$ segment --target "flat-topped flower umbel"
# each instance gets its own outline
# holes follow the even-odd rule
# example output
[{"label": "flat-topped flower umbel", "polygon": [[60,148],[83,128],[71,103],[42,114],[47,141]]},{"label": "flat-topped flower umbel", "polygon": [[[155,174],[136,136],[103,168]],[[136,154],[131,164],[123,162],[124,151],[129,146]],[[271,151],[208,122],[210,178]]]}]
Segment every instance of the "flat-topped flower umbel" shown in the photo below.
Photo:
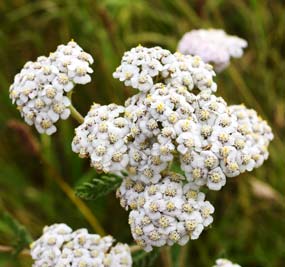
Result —
[{"label": "flat-topped flower umbel", "polygon": [[[90,82],[92,57],[81,49],[75,42],[71,41],[66,45],[61,45],[48,57],[39,57],[36,62],[28,62],[16,77],[10,88],[10,97],[17,106],[27,123],[35,126],[40,133],[53,134],[56,130],[55,123],[60,119],[66,119],[71,114],[80,122],[72,142],[72,150],[82,158],[89,158],[93,168],[102,173],[124,174],[117,195],[123,208],[130,211],[129,220],[132,235],[137,244],[147,251],[166,245],[171,246],[175,244],[184,245],[190,240],[197,239],[200,235],[213,221],[214,206],[207,200],[203,188],[218,191],[226,184],[227,179],[261,166],[268,157],[268,146],[273,137],[271,129],[266,122],[259,117],[256,112],[241,105],[228,106],[224,99],[214,94],[217,90],[217,85],[213,79],[216,74],[212,66],[204,62],[199,56],[185,55],[171,52],[159,47],[147,48],[140,45],[124,53],[120,65],[113,74],[114,78],[118,79],[126,85],[138,90],[137,94],[128,98],[124,105],[111,104],[107,105],[93,104],[84,119],[71,104],[71,92],[76,84],[85,84]],[[32,256],[35,261],[34,266],[66,267],[71,266],[89,266],[128,267],[132,265],[128,246],[119,244],[113,247],[111,237],[102,238],[97,235],[90,235],[85,228],[74,232],[67,226],[60,224],[46,228],[42,237],[32,245]],[[209,46],[208,55],[203,59],[216,63],[215,67],[221,68],[227,66],[230,56],[241,56],[245,42],[235,37],[228,37],[222,31],[208,30],[193,31],[191,35],[201,37],[205,42],[200,41],[202,50],[203,45]],[[215,267],[238,267],[225,260],[218,260]],[[221,56],[217,52],[217,47],[220,43]]]},{"label": "flat-topped flower umbel", "polygon": [[113,77],[123,82],[126,86],[130,86],[144,92],[148,92],[152,88],[154,84],[160,81],[166,84],[176,83],[186,87],[190,91],[195,88],[199,89],[200,91],[207,90],[216,91],[217,86],[213,81],[213,77],[215,74],[210,65],[204,63],[199,57],[185,56],[178,53],[173,54],[169,51],[160,47],[147,48],[142,46],[138,46],[125,53],[122,58],[121,64],[113,74]]},{"label": "flat-topped flower umbel", "polygon": [[177,50],[183,54],[188,55],[188,54],[200,56],[204,62],[213,64],[216,71],[219,72],[226,68],[229,65],[231,57],[236,58],[240,58],[243,54],[243,49],[247,47],[247,41],[239,37],[226,34],[224,30],[216,29],[201,29],[197,30],[193,30],[184,34],[178,44]]},{"label": "flat-topped flower umbel", "polygon": [[94,71],[88,66],[93,63],[93,58],[79,46],[74,41],[70,41],[67,45],[59,45],[56,51],[51,53],[49,57],[41,56],[34,62],[30,61],[26,63],[21,71],[15,77],[14,82],[10,88],[10,97],[13,103],[15,103],[26,123],[30,125],[34,125],[39,133],[45,133],[50,135],[57,131],[54,124],[61,119],[66,120],[70,114],[69,108],[71,104],[70,100],[66,95],[74,88],[75,84],[86,84],[92,80],[89,74]]},{"label": "flat-topped flower umbel", "polygon": [[[103,106],[94,104],[82,123],[77,129],[72,144],[73,151],[81,157],[90,157],[91,166],[100,172],[112,172],[120,175],[122,171],[128,173],[117,193],[121,205],[126,209],[131,209],[129,220],[133,237],[147,252],[155,246],[172,245],[176,243],[183,245],[190,239],[197,239],[205,227],[212,223],[214,208],[205,198],[205,194],[199,191],[204,186],[211,190],[220,190],[226,183],[227,177],[233,177],[260,166],[268,156],[267,148],[273,137],[271,130],[267,123],[258,117],[255,111],[247,109],[243,106],[228,106],[224,99],[213,94],[218,89],[213,79],[215,74],[211,66],[203,62],[199,57],[170,52],[159,47],[149,48],[138,46],[125,53],[119,66],[113,76],[128,85],[140,91],[128,99],[123,106],[112,104]],[[178,169],[181,174],[168,172],[173,169]]]},{"label": "flat-topped flower umbel", "polygon": [[110,236],[101,237],[96,234],[89,234],[87,229],[79,229],[75,231],[65,224],[55,224],[44,228],[42,236],[31,244],[31,255],[34,261],[33,267],[68,267],[72,266],[83,267],[91,266],[102,267],[132,267],[132,260],[130,250],[128,245],[119,243],[115,245],[113,244],[115,240]]},{"label": "flat-topped flower umbel", "polygon": [[205,194],[196,190],[183,183],[184,177],[178,173],[169,172],[164,174],[161,180],[155,184],[150,185],[146,185],[141,182],[134,182],[129,178],[124,181],[117,192],[117,197],[119,197],[121,205],[126,209],[131,209],[129,217],[129,222],[133,236],[137,243],[147,251],[151,251],[153,246],[160,247],[166,245],[172,245],[176,243],[183,245],[187,243],[190,239],[197,239],[200,235],[204,228],[208,226],[212,223],[213,219],[211,215],[214,211],[214,208],[209,201],[205,201]]}]

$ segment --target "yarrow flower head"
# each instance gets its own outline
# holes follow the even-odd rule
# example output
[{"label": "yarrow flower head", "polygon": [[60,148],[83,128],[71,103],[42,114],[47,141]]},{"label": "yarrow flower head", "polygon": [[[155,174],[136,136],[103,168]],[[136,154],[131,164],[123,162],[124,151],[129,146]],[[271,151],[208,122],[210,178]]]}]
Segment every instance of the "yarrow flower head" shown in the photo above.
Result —
[{"label": "yarrow flower head", "polygon": [[48,227],[45,227],[43,231],[43,235],[31,245],[31,255],[34,261],[33,267],[68,267],[72,266],[85,267],[93,266],[100,267],[132,267],[132,259],[128,245],[119,243],[113,245],[114,241],[113,237],[109,236],[101,237],[96,234],[89,234],[86,229],[81,229],[74,231],[68,226],[64,224],[55,224]]},{"label": "yarrow flower head", "polygon": [[[128,173],[117,192],[122,207],[130,211],[129,220],[132,234],[137,243],[147,251],[159,246],[178,244],[183,245],[191,239],[197,239],[205,227],[212,223],[214,208],[205,198],[205,194],[199,191],[203,186],[211,190],[220,190],[226,183],[228,177],[233,177],[260,166],[268,156],[268,146],[273,137],[271,129],[254,111],[241,106],[228,106],[224,99],[213,94],[216,90],[216,85],[213,79],[214,71],[198,57],[187,56],[177,53],[173,54],[159,47],[149,48],[138,46],[125,53],[120,66],[113,75],[126,85],[138,89],[138,93],[128,99],[123,107],[113,104],[103,106],[94,104],[81,125],[77,129],[71,148],[82,157],[90,157],[91,165],[100,172]],[[180,174],[168,172],[173,169],[178,169]]]},{"label": "yarrow flower head", "polygon": [[196,88],[200,90],[207,90],[216,91],[216,83],[213,82],[213,77],[215,74],[210,65],[206,64],[198,57],[193,57],[189,55],[185,56],[179,53],[172,54],[170,51],[158,47],[148,48],[141,46],[133,48],[129,51],[125,52],[120,65],[113,74],[113,77],[123,82],[126,86],[130,86],[143,92],[147,92],[152,88],[155,83],[160,82],[167,84],[175,82],[187,87],[190,91]]},{"label": "yarrow flower head", "polygon": [[125,169],[128,163],[128,154],[127,147],[124,140],[129,132],[129,123],[127,119],[123,117],[125,111],[125,107],[112,104],[105,106],[101,106],[98,104],[94,104],[81,125],[76,130],[76,135],[72,143],[72,148],[74,152],[79,153],[79,157],[90,157],[92,166],[98,171],[119,173]]},{"label": "yarrow flower head", "polygon": [[[233,105],[228,107],[230,111],[237,119],[238,126],[237,128],[238,134],[240,137],[236,142],[236,147],[242,151],[246,151],[239,156],[238,161],[243,164],[243,168],[247,166],[246,170],[250,171],[253,168],[260,167],[263,163],[269,156],[268,148],[269,144],[273,139],[273,134],[271,129],[269,125],[257,114],[255,110],[251,109],[247,109],[244,105]],[[252,164],[249,163],[253,160]],[[241,139],[244,142],[240,142]],[[245,146],[242,144],[246,144]],[[252,167],[249,167],[251,165]]]},{"label": "yarrow flower head", "polygon": [[70,108],[71,103],[69,99],[66,95],[74,88],[75,84],[87,84],[91,79],[89,74],[94,71],[88,66],[93,63],[93,58],[88,53],[84,52],[80,46],[74,41],[70,41],[67,45],[59,45],[54,53],[51,53],[49,57],[41,56],[34,62],[30,61],[26,63],[21,71],[14,77],[14,82],[10,87],[10,97],[12,101],[16,105],[25,121],[30,125],[34,125],[39,133],[45,133],[49,135],[53,134],[56,130],[55,123],[61,119],[67,119],[70,114]]},{"label": "yarrow flower head", "polygon": [[126,170],[133,181],[139,181],[145,184],[156,184],[161,178],[161,173],[167,169],[175,159],[180,161],[180,166],[186,177],[188,182],[195,187],[207,186],[210,190],[220,190],[226,183],[226,177],[233,177],[260,166],[268,156],[267,148],[273,137],[271,130],[267,123],[259,118],[255,112],[238,106],[228,107],[223,99],[205,91],[195,95],[179,84],[168,84],[156,83],[147,94],[141,92],[127,100],[124,107],[113,104],[106,106],[94,104],[84,121],[76,130],[76,135],[72,144],[72,149],[82,157],[90,157],[92,166],[99,171],[119,173]]},{"label": "yarrow flower head", "polygon": [[[213,79],[215,75],[213,68],[208,62],[213,63],[217,71],[224,69],[229,63],[231,57],[241,57],[248,42],[235,36],[228,36],[223,30],[195,30],[186,34],[179,43],[180,52],[174,53],[159,47],[147,48],[140,45],[124,53],[120,65],[113,74],[114,78],[118,79],[128,86],[138,89],[138,93],[126,100],[124,106],[114,104],[102,105],[94,103],[80,126],[76,128],[71,150],[83,158],[90,158],[91,164],[98,172],[124,174],[122,183],[116,192],[123,209],[130,210],[129,222],[133,239],[146,251],[151,251],[155,247],[181,245],[198,238],[205,228],[212,224],[214,208],[201,190],[202,187],[218,191],[225,185],[228,177],[234,177],[258,167],[268,158],[268,146],[273,137],[271,129],[267,123],[258,116],[256,112],[241,105],[228,106],[224,99],[213,94],[218,88]],[[59,45],[56,50],[47,57],[41,56],[34,62],[27,62],[19,73],[15,77],[10,89],[10,97],[27,123],[35,126],[39,133],[53,134],[56,130],[55,123],[59,120],[68,118],[72,109],[70,97],[75,84],[85,84],[91,81],[90,74],[94,71],[89,67],[93,62],[92,56],[85,52],[72,40],[66,45]],[[132,263],[129,246],[123,244],[113,245],[114,240],[111,236],[101,237],[84,229],[74,231],[66,224],[55,224],[44,229],[42,236],[31,245],[31,253],[35,267],[130,267]],[[224,259],[218,259],[214,267],[241,267]]]},{"label": "yarrow flower head", "polygon": [[218,259],[217,258],[216,263],[213,267],[242,267],[238,264],[232,263],[230,260],[226,259]]},{"label": "yarrow flower head", "polygon": [[178,51],[184,54],[196,55],[201,57],[204,62],[213,64],[217,72],[220,72],[228,66],[231,57],[238,58],[243,55],[243,49],[247,47],[247,41],[241,38],[235,36],[227,35],[224,30],[216,29],[211,29],[207,30],[203,29],[193,30],[184,34],[178,45]]},{"label": "yarrow flower head", "polygon": [[135,182],[130,179],[126,179],[118,190],[117,195],[120,199],[121,205],[126,209],[130,208],[129,221],[131,228],[132,234],[135,240],[144,250],[149,251],[154,247],[160,247],[166,245],[170,246],[176,243],[183,245],[187,243],[190,239],[197,239],[205,227],[209,226],[213,220],[211,215],[214,211],[214,207],[207,200],[206,202],[204,193],[194,190],[183,183],[184,177],[176,173],[165,173],[162,178],[158,183],[150,185],[146,185],[141,182]]}]

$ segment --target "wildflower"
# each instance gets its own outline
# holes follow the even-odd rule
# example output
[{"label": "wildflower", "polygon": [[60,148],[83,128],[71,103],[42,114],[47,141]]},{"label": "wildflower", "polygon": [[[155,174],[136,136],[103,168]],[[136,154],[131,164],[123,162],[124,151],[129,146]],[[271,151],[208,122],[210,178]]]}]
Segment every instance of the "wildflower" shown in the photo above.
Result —
[{"label": "wildflower", "polygon": [[171,52],[160,47],[147,48],[142,46],[138,46],[124,53],[120,65],[113,74],[113,77],[123,82],[126,86],[130,86],[146,93],[159,81],[165,84],[178,83],[182,86],[184,86],[190,91],[196,87],[200,90],[207,90],[216,91],[217,87],[213,80],[214,72],[211,66],[196,58],[189,55],[185,56],[179,53],[172,54]]},{"label": "wildflower", "polygon": [[120,115],[124,113],[124,107],[113,104],[106,106],[101,106],[95,103],[91,108],[84,120],[84,122],[75,130],[76,134],[72,143],[72,149],[82,157],[90,157],[92,166],[99,171],[119,173],[126,168],[129,161],[128,152],[124,140],[129,132],[129,122]]},{"label": "wildflower", "polygon": [[238,128],[237,127],[238,134],[234,145],[238,151],[236,155],[236,161],[241,167],[241,171],[249,170],[249,171],[262,165],[264,161],[268,158],[268,147],[269,143],[273,140],[273,135],[272,131],[267,122],[263,120],[257,115],[256,111],[249,109],[242,105],[234,105],[229,107],[230,112],[237,118]]},{"label": "wildflower", "polygon": [[83,124],[76,129],[76,135],[73,141],[73,150],[82,157],[90,157],[92,166],[99,171],[118,173],[126,168],[130,179],[147,184],[156,184],[160,181],[162,174],[174,160],[180,160],[181,168],[184,172],[188,182],[193,186],[206,186],[212,190],[220,190],[226,183],[226,177],[234,177],[245,171],[250,171],[261,164],[268,155],[267,148],[269,142],[273,137],[269,126],[257,117],[256,113],[244,109],[237,106],[228,107],[226,103],[221,97],[217,97],[209,91],[203,91],[196,95],[188,91],[186,87],[176,83],[169,84],[157,83],[146,93],[141,92],[126,100],[125,107],[113,105],[103,106],[95,105],[87,115]]},{"label": "wildflower", "polygon": [[66,97],[66,93],[71,91],[76,84],[85,84],[91,81],[89,74],[93,72],[89,66],[93,61],[92,56],[83,51],[73,40],[66,45],[62,45],[58,46],[57,50],[48,57],[41,56],[34,62],[27,62],[21,71],[14,77],[14,82],[10,87],[10,97],[12,101],[16,105],[25,121],[30,125],[34,124],[39,133],[45,133],[49,135],[53,134],[56,130],[55,123],[61,119],[66,120],[70,114],[70,100]]},{"label": "wildflower", "polygon": [[119,243],[113,245],[114,241],[113,237],[109,236],[101,237],[96,234],[89,234],[86,229],[80,229],[73,232],[71,228],[64,224],[55,224],[48,227],[45,227],[43,231],[43,235],[31,245],[31,255],[34,261],[33,267],[44,266],[80,266],[95,266],[126,267],[130,267],[132,264],[131,254],[128,245]]},{"label": "wildflower", "polygon": [[213,206],[208,201],[204,201],[205,195],[199,191],[199,199],[187,198],[185,194],[190,190],[184,189],[183,184],[184,177],[176,173],[165,173],[162,177],[160,181],[153,185],[146,185],[138,182],[134,182],[130,179],[124,180],[117,192],[117,196],[125,209],[130,208],[129,220],[133,237],[146,251],[150,251],[153,246],[160,247],[166,244],[171,245],[177,243],[181,245],[185,244],[191,239],[197,239],[205,227],[210,225],[213,220],[211,215],[214,211]]},{"label": "wildflower", "polygon": [[214,64],[216,71],[219,72],[226,68],[229,64],[231,57],[238,58],[243,55],[243,49],[247,47],[247,42],[243,39],[235,36],[227,35],[223,30],[215,29],[210,29],[208,30],[202,29],[198,30],[193,30],[184,34],[178,45],[178,49],[182,54],[186,54],[195,55],[201,57],[204,62]]}]

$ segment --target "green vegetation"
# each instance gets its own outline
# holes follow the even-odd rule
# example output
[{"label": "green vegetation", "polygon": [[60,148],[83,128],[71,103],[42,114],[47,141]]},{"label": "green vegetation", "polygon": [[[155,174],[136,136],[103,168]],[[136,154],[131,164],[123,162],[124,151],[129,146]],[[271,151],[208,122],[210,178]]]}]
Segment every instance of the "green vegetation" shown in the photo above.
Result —
[{"label": "green vegetation", "polygon": [[[121,105],[131,92],[123,88],[122,83],[113,79],[112,75],[124,51],[140,43],[146,46],[159,45],[175,52],[177,42],[185,32],[195,28],[223,28],[230,34],[235,34],[247,40],[249,45],[243,58],[232,62],[231,66],[216,77],[219,95],[223,96],[230,104],[242,103],[257,110],[269,122],[276,136],[270,146],[270,157],[261,168],[231,179],[219,193],[211,192],[207,198],[216,206],[212,228],[201,235],[199,240],[190,242],[183,248],[176,246],[172,249],[173,267],[204,267],[211,266],[217,257],[226,257],[246,267],[284,267],[285,257],[285,89],[285,1],[271,0],[191,0],[99,0],[1,0],[0,5],[0,182],[0,245],[13,246],[18,250],[29,242],[30,238],[26,230],[36,239],[45,225],[63,221],[75,229],[83,227],[99,232],[98,221],[104,226],[104,230],[123,242],[133,243],[127,221],[127,214],[120,206],[113,192],[94,200],[85,201],[77,198],[71,190],[96,177],[95,171],[90,170],[88,160],[80,159],[71,149],[71,142],[77,123],[71,119],[58,124],[58,133],[51,138],[38,135],[35,130],[25,125],[15,107],[11,103],[8,90],[14,76],[22,67],[25,62],[54,50],[58,44],[66,43],[72,38],[95,58],[93,82],[85,86],[77,86],[73,97],[75,106],[85,115],[93,101],[103,104],[114,102]],[[0,266],[31,266],[31,261],[26,254],[15,257],[15,253],[0,253]],[[151,261],[143,260],[140,252],[136,266],[162,266],[163,257],[148,256]],[[116,178],[105,176],[106,182]]]}]

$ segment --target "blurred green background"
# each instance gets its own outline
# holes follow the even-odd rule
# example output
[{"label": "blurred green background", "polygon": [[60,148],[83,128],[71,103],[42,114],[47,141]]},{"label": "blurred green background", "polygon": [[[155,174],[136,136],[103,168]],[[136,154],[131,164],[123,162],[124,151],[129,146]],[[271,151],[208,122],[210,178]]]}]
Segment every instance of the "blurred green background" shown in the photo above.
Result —
[{"label": "blurred green background", "polygon": [[[51,138],[40,137],[33,128],[26,127],[9,98],[8,90],[14,76],[27,60],[35,60],[38,55],[46,55],[55,50],[58,44],[66,43],[72,38],[95,58],[93,81],[90,85],[76,87],[73,104],[85,115],[93,101],[105,104],[111,102],[122,104],[129,93],[124,90],[122,84],[112,78],[112,73],[119,64],[123,51],[140,44],[147,46],[159,45],[174,52],[178,41],[186,31],[197,28],[224,28],[228,33],[237,35],[248,40],[249,45],[242,59],[232,61],[231,67],[220,74],[215,79],[218,84],[218,94],[222,96],[231,104],[243,103],[257,110],[272,126],[275,138],[270,147],[270,157],[261,168],[236,178],[231,179],[221,191],[209,193],[208,199],[216,206],[212,228],[202,234],[199,240],[190,242],[182,252],[178,246],[173,249],[174,262],[173,266],[202,267],[211,266],[217,257],[227,257],[245,267],[285,267],[285,143],[284,139],[285,127],[285,1],[269,0],[207,0],[188,1],[184,0],[99,0],[55,0],[37,1],[15,0],[0,0],[0,245],[10,246],[15,243],[16,233],[3,218],[6,211],[16,219],[36,238],[40,235],[43,226],[57,222],[65,222],[75,229],[85,227],[93,231],[91,224],[71,200],[73,195],[67,196],[66,184],[73,188],[81,182],[88,179],[94,175],[94,171],[89,169],[88,160],[79,159],[71,150],[71,142],[76,124],[72,119],[58,124],[59,131]],[[107,231],[121,241],[131,243],[132,239],[127,222],[127,214],[120,206],[113,193],[98,200],[85,202]],[[31,262],[28,256],[14,257],[8,253],[0,253],[0,267],[31,266]],[[40,154],[53,164],[52,168],[42,161]],[[159,257],[152,266],[162,266]]]}]

